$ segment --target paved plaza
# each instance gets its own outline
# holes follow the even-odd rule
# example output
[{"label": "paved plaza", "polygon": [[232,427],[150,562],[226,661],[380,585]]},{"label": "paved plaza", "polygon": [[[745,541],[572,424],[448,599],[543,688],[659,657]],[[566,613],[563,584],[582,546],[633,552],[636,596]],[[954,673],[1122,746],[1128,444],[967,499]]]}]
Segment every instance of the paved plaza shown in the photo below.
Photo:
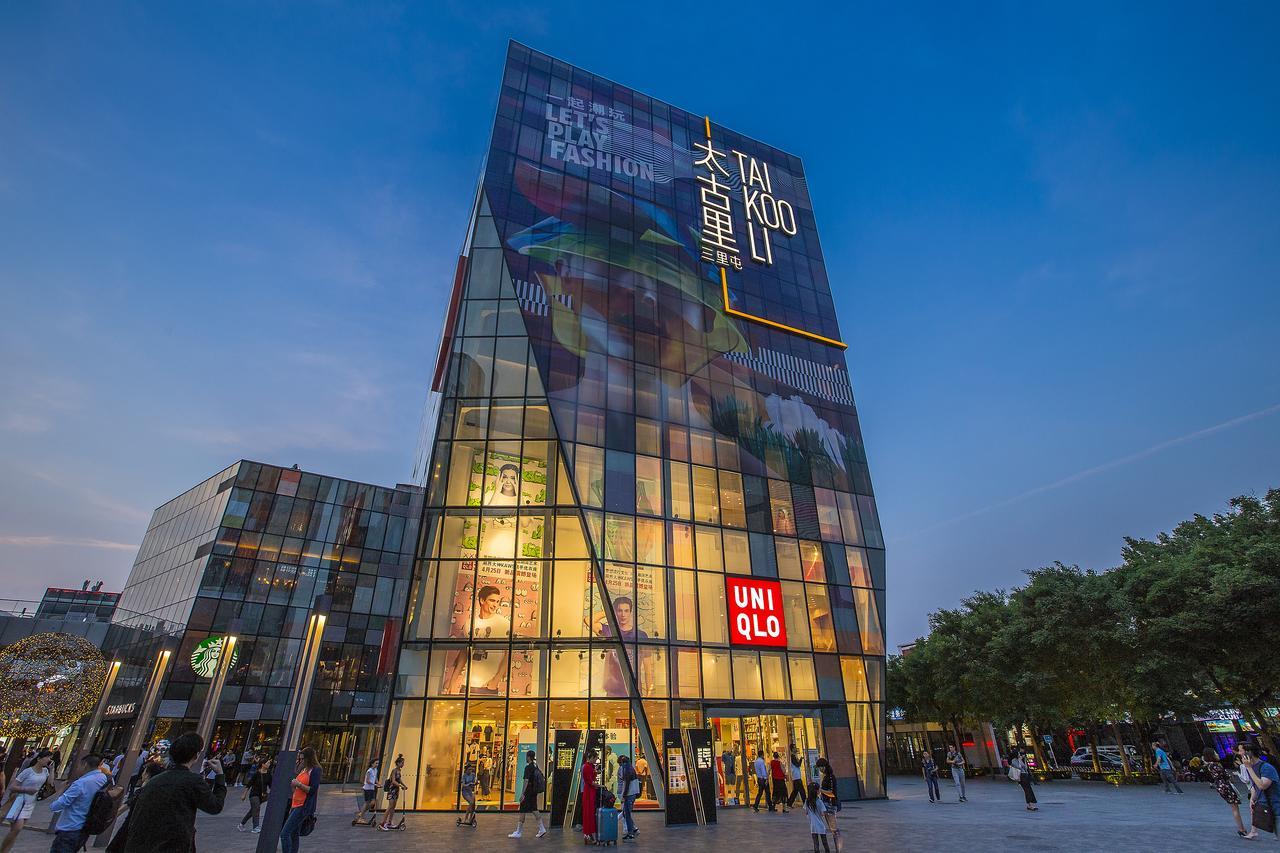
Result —
[{"label": "paved plaza", "polygon": [[[1061,781],[1039,785],[1040,812],[1025,812],[1020,787],[1002,780],[970,780],[968,803],[958,803],[950,786],[944,788],[945,803],[931,806],[919,779],[890,777],[890,800],[847,805],[840,817],[846,851],[935,851],[941,849],[1039,851],[1157,851],[1280,850],[1280,843],[1270,835],[1251,842],[1237,838],[1228,808],[1207,784],[1185,784],[1186,795],[1164,794],[1158,787],[1114,787],[1100,783]],[[507,839],[516,818],[509,814],[481,814],[479,829],[456,829],[452,814],[410,815],[405,832],[384,833],[372,828],[350,826],[350,809],[357,797],[354,789],[346,793],[330,790],[322,796],[316,833],[302,842],[305,853],[378,853],[382,851],[436,853],[468,851],[567,851],[583,849],[580,836],[568,830],[555,830],[543,839],[535,839],[531,820],[521,840]],[[687,853],[805,853],[811,849],[804,813],[756,815],[745,809],[720,810],[717,826],[665,829],[662,814],[639,814],[640,838],[621,847]],[[199,853],[246,853],[253,850],[258,836],[237,832],[235,825],[244,814],[239,788],[231,790],[223,815],[199,817],[197,843]],[[14,849],[19,853],[48,850],[52,837],[28,830]],[[41,803],[32,825],[47,825],[48,811]]]}]

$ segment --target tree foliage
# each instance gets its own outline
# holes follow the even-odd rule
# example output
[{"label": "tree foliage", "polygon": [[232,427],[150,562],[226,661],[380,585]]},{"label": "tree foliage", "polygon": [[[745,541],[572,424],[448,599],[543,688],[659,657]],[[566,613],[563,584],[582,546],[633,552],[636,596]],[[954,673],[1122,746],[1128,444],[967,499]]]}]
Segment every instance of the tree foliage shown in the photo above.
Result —
[{"label": "tree foliage", "polygon": [[977,592],[954,610],[942,609],[930,615],[930,632],[907,656],[890,658],[888,673],[888,696],[910,718],[954,722],[962,719],[1086,726],[1125,719],[1146,720],[1228,705],[1244,710],[1267,731],[1264,709],[1280,704],[1280,656],[1273,654],[1271,626],[1280,608],[1280,492],[1277,488],[1263,498],[1239,497],[1230,502],[1230,511],[1208,518],[1199,515],[1154,540],[1126,539],[1121,566],[1101,573],[1059,563],[1027,572],[1027,583],[1011,591]]}]

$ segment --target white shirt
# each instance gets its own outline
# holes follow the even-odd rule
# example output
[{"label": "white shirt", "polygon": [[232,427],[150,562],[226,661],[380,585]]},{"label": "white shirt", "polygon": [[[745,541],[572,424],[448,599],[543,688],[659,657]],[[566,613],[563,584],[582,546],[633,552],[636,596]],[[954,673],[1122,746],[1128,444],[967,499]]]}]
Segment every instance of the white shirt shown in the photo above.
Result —
[{"label": "white shirt", "polygon": [[797,781],[802,781],[802,765],[798,764],[790,764],[790,779]]},{"label": "white shirt", "polygon": [[15,791],[24,793],[34,796],[49,778],[49,768],[37,771],[34,767],[28,767],[18,774],[12,786]]},{"label": "white shirt", "polygon": [[363,790],[376,790],[377,786],[377,777],[378,773],[377,768],[371,767],[366,771],[363,786]]},{"label": "white shirt", "polygon": [[474,623],[472,635],[474,639],[506,638],[510,635],[511,627],[510,619],[495,611],[490,617],[481,617],[477,614]]}]

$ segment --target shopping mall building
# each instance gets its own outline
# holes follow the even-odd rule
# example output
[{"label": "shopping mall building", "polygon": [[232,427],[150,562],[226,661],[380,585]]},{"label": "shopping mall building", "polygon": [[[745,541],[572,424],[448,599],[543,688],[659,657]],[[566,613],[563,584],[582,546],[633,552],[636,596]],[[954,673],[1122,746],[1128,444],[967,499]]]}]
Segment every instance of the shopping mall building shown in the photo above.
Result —
[{"label": "shopping mall building", "polygon": [[[830,283],[802,164],[794,155],[514,43],[509,49],[490,145],[456,270],[413,493],[407,486],[370,494],[401,532],[393,545],[348,544],[352,528],[328,518],[318,538],[311,520],[324,504],[341,515],[344,495],[302,496],[294,476],[282,493],[280,469],[239,469],[221,474],[239,526],[220,524],[230,504],[204,518],[210,550],[182,591],[195,605],[172,617],[186,624],[188,646],[237,625],[271,640],[249,652],[253,689],[232,676],[218,726],[279,718],[288,683],[275,668],[300,630],[308,594],[326,589],[346,609],[329,653],[333,670],[314,692],[308,732],[366,723],[370,730],[336,750],[406,758],[404,804],[421,810],[455,809],[463,763],[477,765],[481,808],[514,809],[528,749],[564,767],[560,744],[601,747],[645,761],[651,776],[640,806],[660,807],[683,783],[664,744],[672,730],[702,730],[712,746],[687,759],[711,771],[719,804],[741,803],[744,764],[759,750],[830,758],[846,799],[884,797],[884,547]],[[199,714],[201,679],[193,676],[165,696],[186,720]],[[121,607],[147,613],[137,604],[126,586]]]}]

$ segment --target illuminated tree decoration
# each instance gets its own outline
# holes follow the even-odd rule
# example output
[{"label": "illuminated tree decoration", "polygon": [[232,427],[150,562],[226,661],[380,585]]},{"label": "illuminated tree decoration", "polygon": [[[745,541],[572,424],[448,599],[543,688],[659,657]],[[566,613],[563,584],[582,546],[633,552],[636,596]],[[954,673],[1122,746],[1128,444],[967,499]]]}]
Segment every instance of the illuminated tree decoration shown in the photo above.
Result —
[{"label": "illuminated tree decoration", "polygon": [[108,666],[98,648],[83,638],[63,633],[41,633],[27,637],[0,650],[0,736],[34,739],[75,723],[95,706],[105,683]]}]

